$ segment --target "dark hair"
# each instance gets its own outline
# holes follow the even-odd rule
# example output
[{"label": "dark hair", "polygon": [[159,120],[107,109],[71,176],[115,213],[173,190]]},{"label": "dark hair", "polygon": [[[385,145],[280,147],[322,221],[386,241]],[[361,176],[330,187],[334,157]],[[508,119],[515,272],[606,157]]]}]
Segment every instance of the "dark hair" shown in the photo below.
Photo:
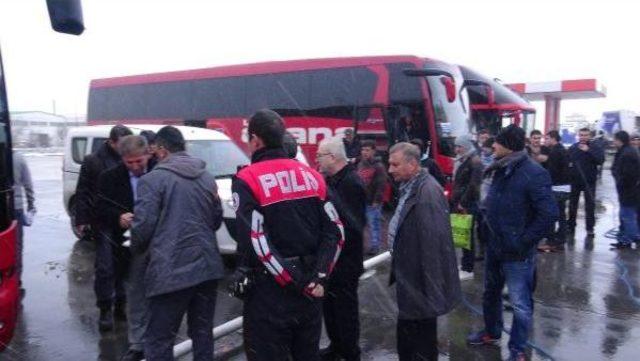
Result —
[{"label": "dark hair", "polygon": [[411,139],[409,143],[410,143],[419,147],[422,154],[423,152],[424,154],[424,143],[421,139],[417,138],[413,138],[415,139]]},{"label": "dark hair", "polygon": [[532,130],[530,133],[530,137],[535,136],[533,135],[538,135],[542,136],[542,132],[539,130]]},{"label": "dark hair", "polygon": [[283,142],[282,140],[284,150],[287,154],[288,158],[293,159],[295,159],[297,155],[298,149],[298,145],[296,139],[287,131],[286,130],[283,136]]},{"label": "dark hair", "polygon": [[591,135],[591,130],[589,128],[585,127],[584,127],[580,129],[579,128],[579,132],[589,132]]},{"label": "dark hair", "polygon": [[366,147],[370,148],[374,150],[376,149],[376,145],[375,141],[371,140],[372,139],[368,139],[361,142],[361,148],[365,148]]},{"label": "dark hair", "polygon": [[547,133],[547,136],[554,139],[558,142],[562,141],[559,133],[557,130],[552,130]]},{"label": "dark hair", "polygon": [[495,140],[493,137],[489,137],[482,145],[482,147],[487,148],[492,148],[493,144],[494,144]]},{"label": "dark hair", "polygon": [[131,135],[133,134],[131,130],[127,127],[119,124],[111,128],[109,135],[109,140],[116,142],[121,138],[125,136]]},{"label": "dark hair", "polygon": [[150,130],[144,130],[140,132],[140,136],[144,137],[147,141],[148,144],[155,144],[156,138],[156,133]]},{"label": "dark hair", "polygon": [[249,120],[248,131],[249,137],[254,136],[259,137],[267,148],[278,148],[282,147],[283,141],[283,137],[285,133],[285,127],[282,118],[274,111],[267,109],[262,109],[252,115]]},{"label": "dark hair", "polygon": [[483,128],[478,131],[478,135],[483,134],[489,134],[489,130],[485,128]]},{"label": "dark hair", "polygon": [[514,124],[510,124],[508,127],[502,128],[498,134],[495,138],[495,142],[513,151],[521,151],[524,149],[525,145],[526,134],[524,130]]},{"label": "dark hair", "polygon": [[615,133],[614,138],[621,141],[624,145],[628,145],[630,142],[630,138],[629,133],[623,130]]},{"label": "dark hair", "polygon": [[165,126],[159,130],[156,136],[156,144],[159,146],[164,148],[171,153],[179,152],[185,150],[185,141],[183,136],[180,131],[176,128],[172,126]]}]

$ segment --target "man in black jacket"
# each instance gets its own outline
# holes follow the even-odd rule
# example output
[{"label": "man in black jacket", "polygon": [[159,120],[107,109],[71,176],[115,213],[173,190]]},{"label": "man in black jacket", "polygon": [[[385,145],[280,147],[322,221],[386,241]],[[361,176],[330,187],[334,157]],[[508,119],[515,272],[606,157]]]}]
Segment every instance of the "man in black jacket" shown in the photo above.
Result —
[{"label": "man in black jacket", "polygon": [[98,187],[98,213],[100,220],[100,230],[105,236],[101,238],[96,251],[96,263],[95,290],[101,312],[100,327],[103,331],[112,328],[111,310],[115,295],[117,317],[124,318],[122,305],[125,295],[121,293],[124,279],[128,272],[128,283],[127,288],[129,335],[130,348],[123,361],[143,360],[143,335],[146,328],[146,299],[144,294],[143,267],[144,257],[137,256],[131,257],[129,250],[122,245],[125,240],[124,233],[131,228],[134,212],[134,204],[137,197],[137,184],[139,179],[153,167],[147,142],[144,137],[131,135],[121,139],[119,143],[119,151],[122,157],[122,162],[102,173],[99,178]]},{"label": "man in black jacket", "polygon": [[616,184],[620,208],[621,234],[618,239],[617,243],[612,244],[613,247],[619,249],[629,248],[631,243],[640,239],[638,231],[637,216],[637,209],[640,202],[640,156],[637,150],[630,145],[630,139],[629,134],[625,131],[618,131],[614,137],[614,145],[618,150],[612,167],[612,171]]},{"label": "man in black jacket", "polygon": [[329,196],[336,208],[341,219],[344,223],[346,238],[345,246],[339,258],[334,271],[327,285],[326,296],[323,304],[324,318],[328,336],[331,342],[328,348],[321,350],[321,355],[324,360],[335,360],[341,357],[348,361],[360,361],[358,299],[358,284],[359,278],[363,271],[363,230],[366,223],[365,213],[366,197],[364,186],[353,166],[349,165],[342,141],[338,138],[331,138],[321,141],[316,156],[320,171],[326,176]]},{"label": "man in black jacket", "polygon": [[598,166],[604,162],[604,150],[591,142],[591,131],[587,128],[583,128],[579,130],[579,142],[573,145],[569,148],[569,152],[571,183],[571,188],[569,222],[570,231],[575,231],[576,223],[577,209],[580,195],[583,191],[585,195],[586,219],[586,229],[589,237],[594,237],[595,215],[595,205],[596,185],[598,170]]},{"label": "man in black jacket", "polygon": [[[318,350],[321,328],[321,301],[325,293],[324,287],[344,245],[344,230],[336,210],[327,198],[326,185],[321,175],[313,169],[287,157],[282,145],[284,123],[278,114],[270,110],[257,111],[250,119],[248,127],[249,147],[252,153],[252,164],[240,170],[232,183],[239,257],[239,267],[234,280],[244,279],[243,271],[252,279],[253,287],[244,295],[243,322],[245,353],[249,361],[283,361],[291,358],[295,361],[315,361],[319,359]],[[240,288],[236,286],[234,294],[242,295]],[[233,282],[239,286],[245,282]]]},{"label": "man in black jacket", "polygon": [[85,157],[81,167],[75,196],[76,202],[75,211],[76,223],[76,227],[79,234],[83,234],[93,228],[97,227],[97,219],[95,211],[97,199],[95,197],[97,190],[98,178],[101,172],[115,166],[120,162],[121,158],[117,150],[118,143],[120,138],[132,134],[131,130],[125,126],[121,125],[116,125],[111,129],[108,140],[94,153]]},{"label": "man in black jacket", "polygon": [[569,158],[566,150],[560,141],[561,137],[558,131],[552,130],[547,133],[546,138],[547,152],[546,161],[542,164],[550,174],[552,181],[552,189],[559,211],[558,227],[545,245],[538,247],[539,250],[545,252],[559,251],[564,249],[564,245],[566,238],[567,225],[566,214],[566,202],[569,198],[571,188],[569,170]]}]

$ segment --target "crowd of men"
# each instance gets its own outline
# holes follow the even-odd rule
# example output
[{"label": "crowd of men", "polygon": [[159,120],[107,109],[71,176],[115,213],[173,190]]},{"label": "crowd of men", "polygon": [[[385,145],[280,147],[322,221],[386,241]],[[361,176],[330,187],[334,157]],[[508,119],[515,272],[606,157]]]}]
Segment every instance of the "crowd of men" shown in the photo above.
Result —
[{"label": "crowd of men", "polygon": [[[228,290],[243,301],[243,331],[245,354],[249,360],[360,360],[358,280],[362,274],[364,253],[375,254],[383,249],[383,238],[392,255],[390,283],[395,285],[398,310],[396,347],[401,361],[438,359],[437,318],[452,311],[461,301],[460,281],[473,278],[474,263],[484,259],[484,328],[468,336],[469,345],[496,345],[503,332],[503,289],[506,284],[514,315],[509,347],[512,360],[523,360],[532,319],[537,252],[562,251],[567,234],[575,230],[578,199],[584,191],[588,236],[595,234],[594,200],[599,169],[604,160],[604,145],[592,140],[588,129],[580,129],[578,142],[565,151],[557,131],[548,131],[544,145],[540,131],[532,131],[528,143],[523,129],[511,124],[493,137],[487,132],[456,138],[452,194],[448,200],[443,189],[445,179],[435,162],[427,157],[423,141],[399,142],[388,149],[388,168],[376,157],[377,143],[359,140],[350,129],[341,137],[323,139],[316,154],[319,172],[295,160],[282,117],[271,110],[261,110],[249,118],[248,130],[251,165],[240,168],[232,183],[238,247],[238,263]],[[205,163],[187,154],[181,131],[168,125],[154,134],[133,135],[126,126],[114,126],[106,143],[83,162],[78,185],[77,229],[96,238],[95,291],[101,331],[107,332],[114,328],[114,319],[128,322],[129,350],[122,360],[173,360],[172,349],[180,323],[186,313],[194,360],[213,360],[213,322],[218,281],[225,275],[215,235],[222,222],[222,210],[215,180],[205,169]],[[625,131],[615,134],[616,155],[613,172],[620,198],[620,236],[616,248],[625,248],[638,239],[638,221],[640,156]],[[450,213],[473,214],[475,234],[471,249],[463,251],[460,270],[456,257],[450,220]],[[396,204],[383,231],[383,207],[392,184],[396,188]],[[331,344],[320,351],[319,347],[323,319]],[[478,245],[485,249],[483,257],[476,257]],[[564,217],[567,200],[570,204],[569,218]]]}]

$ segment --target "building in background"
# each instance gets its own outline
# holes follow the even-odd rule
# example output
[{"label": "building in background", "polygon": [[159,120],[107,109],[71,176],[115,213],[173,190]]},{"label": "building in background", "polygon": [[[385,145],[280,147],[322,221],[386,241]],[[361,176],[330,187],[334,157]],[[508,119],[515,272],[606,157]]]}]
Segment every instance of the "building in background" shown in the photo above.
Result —
[{"label": "building in background", "polygon": [[81,126],[86,124],[86,116],[72,116],[68,117],[40,111],[25,111],[23,112],[12,112],[10,115],[12,126],[12,138],[14,147],[21,148],[30,147],[57,147],[62,146],[69,127]]}]

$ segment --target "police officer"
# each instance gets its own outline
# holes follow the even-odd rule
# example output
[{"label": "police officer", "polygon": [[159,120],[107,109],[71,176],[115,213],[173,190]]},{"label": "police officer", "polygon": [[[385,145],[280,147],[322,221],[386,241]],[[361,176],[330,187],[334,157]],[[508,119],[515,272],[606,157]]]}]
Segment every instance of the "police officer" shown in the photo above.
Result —
[{"label": "police officer", "polygon": [[[326,196],[327,192],[325,183],[321,175],[314,170],[294,160],[289,159],[283,148],[284,124],[279,115],[271,110],[260,110],[250,118],[248,128],[250,150],[252,154],[252,164],[239,171],[233,182],[233,197],[236,209],[238,250],[240,258],[236,278],[234,293],[244,299],[243,321],[245,352],[249,361],[272,361],[285,360],[318,361],[318,345],[321,332],[322,300],[325,284],[344,243],[343,231],[337,212]],[[247,291],[243,286],[252,285]]]}]

